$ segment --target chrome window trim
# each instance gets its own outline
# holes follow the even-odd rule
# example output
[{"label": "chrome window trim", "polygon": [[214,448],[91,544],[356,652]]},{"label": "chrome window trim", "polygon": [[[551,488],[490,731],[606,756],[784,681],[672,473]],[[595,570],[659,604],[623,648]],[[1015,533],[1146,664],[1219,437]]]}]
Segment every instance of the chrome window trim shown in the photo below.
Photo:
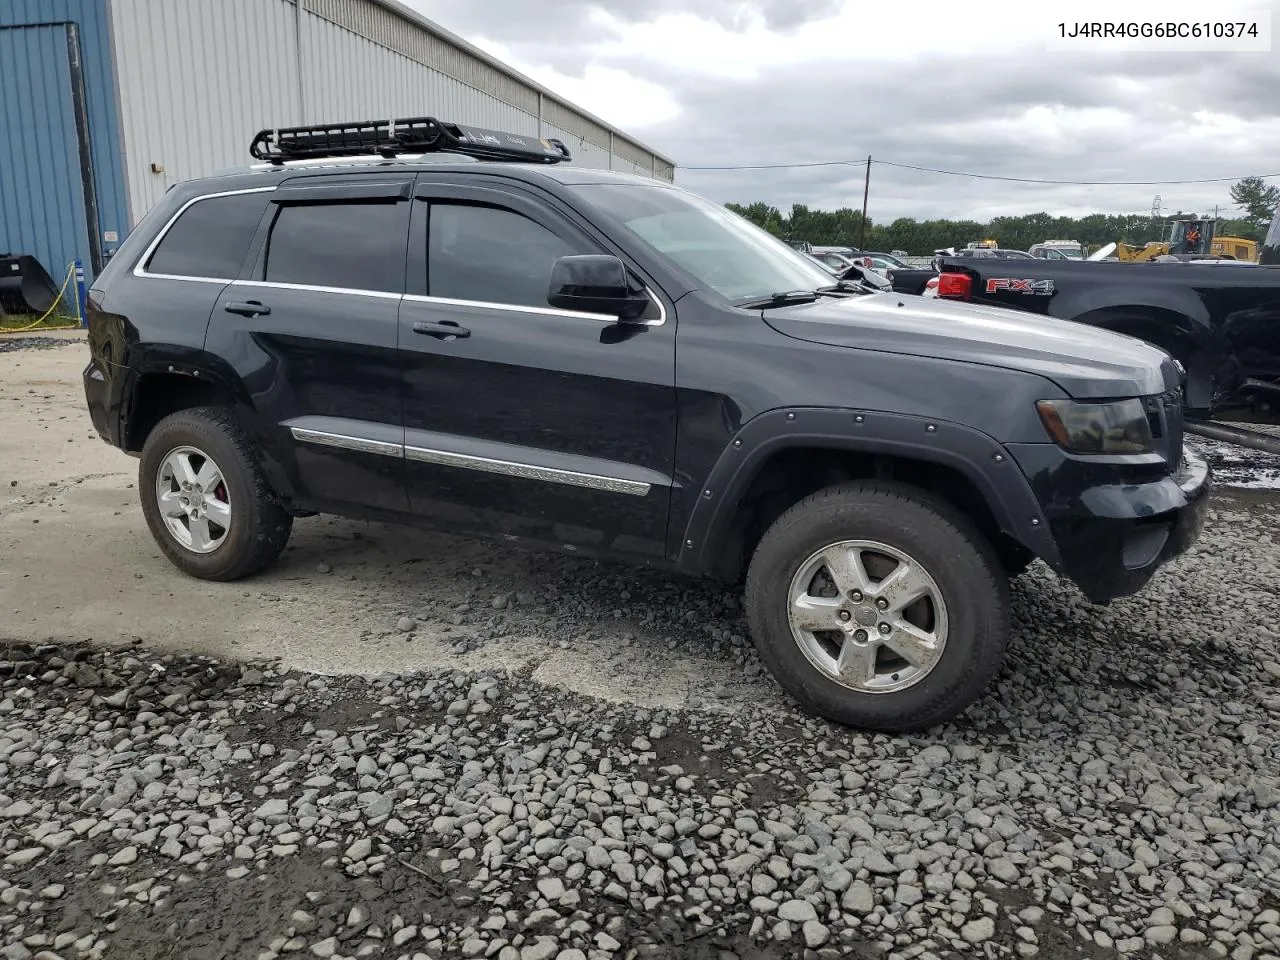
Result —
[{"label": "chrome window trim", "polygon": [[624,323],[655,327],[663,325],[667,318],[665,307],[660,299],[646,286],[646,293],[659,309],[659,317],[655,319],[624,321],[614,315],[506,303],[412,294],[404,294],[403,299],[410,302],[451,306],[470,307],[579,319],[585,319],[603,323]]},{"label": "chrome window trim", "polygon": [[445,305],[499,309],[532,314],[554,316],[608,323],[623,322],[652,327],[662,326],[667,321],[667,312],[661,299],[646,285],[645,292],[658,308],[660,316],[656,319],[620,321],[618,317],[606,314],[484,301],[416,295],[371,290],[269,281],[245,280],[230,278],[201,277],[150,272],[145,267],[164,238],[179,218],[193,205],[204,200],[233,196],[277,191],[275,185],[224,191],[196,196],[185,202],[169,219],[143,252],[132,272],[135,277],[228,285],[251,286],[398,299],[427,303],[438,303]]},{"label": "chrome window trim", "polygon": [[405,294],[404,299],[408,301],[451,306],[470,307],[554,316],[578,319],[587,319],[600,322],[616,322],[618,318],[605,314],[567,310],[558,308],[465,299]]},{"label": "chrome window trim", "polygon": [[355,437],[298,427],[290,427],[291,434],[297,441],[361,452],[403,458],[404,449],[402,444]]},{"label": "chrome window trim", "polygon": [[409,460],[474,470],[505,476],[551,482],[635,496],[646,496],[652,487],[649,483],[555,468],[406,445],[405,456]]},{"label": "chrome window trim", "polygon": [[132,272],[135,277],[156,279],[179,280],[225,284],[233,282],[233,278],[210,278],[149,272],[145,267],[164,238],[180,216],[196,203],[209,199],[274,191],[276,186],[269,186],[225,191],[196,196],[184,203],[170,218],[144,251],[138,260]]},{"label": "chrome window trim", "polygon": [[234,286],[249,287],[262,287],[274,289],[295,290],[334,294],[372,297],[399,300],[403,298],[404,294],[387,291],[339,287],[285,282],[241,279],[237,279],[229,282]]}]

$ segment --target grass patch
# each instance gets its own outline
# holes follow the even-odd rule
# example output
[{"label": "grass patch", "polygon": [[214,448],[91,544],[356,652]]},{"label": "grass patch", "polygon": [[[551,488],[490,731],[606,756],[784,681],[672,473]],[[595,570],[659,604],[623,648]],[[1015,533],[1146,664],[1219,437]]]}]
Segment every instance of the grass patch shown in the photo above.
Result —
[{"label": "grass patch", "polygon": [[38,319],[36,315],[13,315],[7,314],[0,317],[0,333],[30,330],[35,331],[79,326],[78,321],[74,316],[52,315],[33,327],[32,325]]}]

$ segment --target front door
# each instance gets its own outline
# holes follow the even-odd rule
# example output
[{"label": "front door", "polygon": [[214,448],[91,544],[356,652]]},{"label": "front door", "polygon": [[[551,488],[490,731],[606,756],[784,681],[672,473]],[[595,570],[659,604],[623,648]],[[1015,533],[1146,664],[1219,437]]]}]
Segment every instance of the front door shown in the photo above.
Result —
[{"label": "front door", "polygon": [[267,449],[278,453],[278,468],[290,472],[289,483],[301,500],[317,509],[345,512],[362,509],[408,512],[403,469],[397,316],[403,289],[412,173],[380,177],[367,174],[351,178],[310,176],[284,182],[273,192],[243,275],[222,291],[210,317],[206,343],[210,353],[231,359],[254,404]]},{"label": "front door", "polygon": [[674,312],[657,300],[646,324],[621,324],[612,318],[551,308],[546,300],[552,265],[558,257],[580,253],[613,253],[567,210],[517,185],[488,188],[450,186],[422,174],[415,192],[408,262],[407,293],[400,311],[400,342],[403,356],[406,471],[412,509],[454,529],[502,533],[594,552],[663,555],[672,482],[676,427],[674,380]]}]

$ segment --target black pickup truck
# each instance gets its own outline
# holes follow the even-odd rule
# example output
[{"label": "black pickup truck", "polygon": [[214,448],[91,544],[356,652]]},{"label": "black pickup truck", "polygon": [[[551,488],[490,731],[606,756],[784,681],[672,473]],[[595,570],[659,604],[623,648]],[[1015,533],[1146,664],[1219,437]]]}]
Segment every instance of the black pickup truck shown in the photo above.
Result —
[{"label": "black pickup truck", "polygon": [[1037,556],[1098,603],[1135,592],[1199,535],[1212,482],[1206,464],[1184,448],[1178,369],[1168,354],[1126,337],[1055,321],[1011,324],[1005,311],[900,296],[845,282],[720,206],[655,180],[568,166],[564,144],[418,118],[260,132],[252,147],[262,166],[176,186],[145,216],[92,287],[88,310],[91,357],[83,378],[92,423],[104,439],[138,456],[141,511],[163,553],[187,575],[223,582],[250,576],[281,556],[295,518],[321,513],[422,525],[743,584],[746,621],[765,664],[803,705],[838,721],[891,731],[931,726],[955,715],[996,675],[1012,626],[1008,579]]},{"label": "black pickup truck", "polygon": [[[1087,262],[940,257],[937,296],[941,299],[1012,308],[1030,313],[1087,324],[1136,337],[1164,349],[1186,368],[1185,406],[1188,416],[1236,419],[1242,411],[1252,418],[1274,421],[1280,408],[1280,266],[1268,265],[1280,260],[1280,215],[1265,243],[1260,265],[1225,262]],[[895,292],[913,292],[926,271],[909,271],[891,278]]]}]

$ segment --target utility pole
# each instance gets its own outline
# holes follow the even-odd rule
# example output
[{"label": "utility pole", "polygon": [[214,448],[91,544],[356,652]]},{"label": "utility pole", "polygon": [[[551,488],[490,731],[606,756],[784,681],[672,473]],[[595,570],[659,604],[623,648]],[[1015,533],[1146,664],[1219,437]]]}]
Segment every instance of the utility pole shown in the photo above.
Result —
[{"label": "utility pole", "polygon": [[867,219],[869,188],[869,183],[872,159],[871,155],[867,156],[864,186],[864,196],[862,210],[862,220],[860,225],[859,248],[860,250],[865,248],[865,239]]}]

